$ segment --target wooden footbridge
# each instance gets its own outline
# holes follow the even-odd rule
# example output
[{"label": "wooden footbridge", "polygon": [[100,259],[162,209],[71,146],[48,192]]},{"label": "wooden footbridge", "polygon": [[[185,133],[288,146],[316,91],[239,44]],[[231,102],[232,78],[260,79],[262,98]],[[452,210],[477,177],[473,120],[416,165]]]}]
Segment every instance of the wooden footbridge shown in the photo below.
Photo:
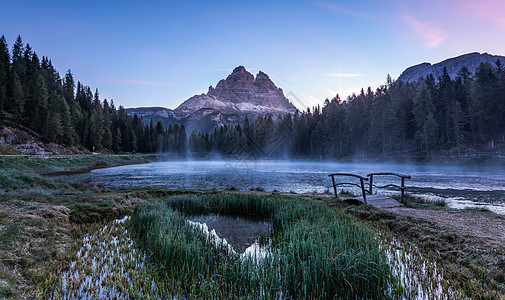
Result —
[{"label": "wooden footbridge", "polygon": [[[332,180],[335,196],[338,198],[337,186],[355,186],[361,189],[362,196],[344,199],[344,201],[360,204],[368,204],[377,207],[389,207],[402,206],[405,200],[405,194],[406,188],[405,183],[405,179],[410,179],[411,175],[406,175],[388,172],[384,172],[380,173],[369,173],[366,177],[359,175],[348,173],[336,173],[328,175]],[[390,197],[376,194],[373,194],[373,187],[381,189],[384,188],[393,188],[401,191],[401,198],[400,202]],[[378,176],[382,176],[397,177],[401,178],[401,185],[391,184],[380,186],[373,183],[373,179]],[[348,178],[357,178],[356,182],[342,182],[335,179],[340,177]]]}]

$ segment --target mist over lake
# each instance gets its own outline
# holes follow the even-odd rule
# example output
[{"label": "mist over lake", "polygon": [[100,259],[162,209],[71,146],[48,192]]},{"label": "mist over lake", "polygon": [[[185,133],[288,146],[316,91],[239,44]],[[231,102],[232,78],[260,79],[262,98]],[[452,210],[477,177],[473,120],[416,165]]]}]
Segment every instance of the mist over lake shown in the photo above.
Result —
[{"label": "mist over lake", "polygon": [[[95,170],[86,175],[82,175],[75,180],[87,183],[104,183],[109,189],[125,189],[146,186],[162,186],[174,189],[223,189],[231,187],[244,191],[260,187],[266,191],[305,193],[333,191],[329,174],[339,172],[353,173],[365,176],[373,172],[393,172],[411,175],[413,179],[405,181],[410,193],[433,199],[444,197],[450,207],[460,208],[477,206],[486,207],[498,213],[505,213],[505,171],[503,167],[489,166],[446,166],[407,164],[293,161],[283,160],[211,160],[197,161],[174,161],[156,162],[138,165],[131,165]],[[399,184],[399,179],[376,177],[373,182],[381,184],[385,182]],[[395,193],[394,191],[380,190],[379,193],[388,194]],[[347,189],[359,194],[358,190],[348,187]]]}]

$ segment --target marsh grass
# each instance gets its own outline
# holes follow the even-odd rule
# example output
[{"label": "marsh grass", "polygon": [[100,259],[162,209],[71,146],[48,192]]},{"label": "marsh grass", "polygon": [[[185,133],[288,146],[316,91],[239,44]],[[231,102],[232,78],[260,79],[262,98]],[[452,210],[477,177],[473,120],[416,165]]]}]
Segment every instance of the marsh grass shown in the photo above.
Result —
[{"label": "marsh grass", "polygon": [[453,288],[445,277],[441,264],[431,259],[428,259],[421,254],[418,248],[409,243],[402,243],[386,231],[381,231],[377,233],[380,238],[381,247],[386,253],[388,261],[392,268],[395,280],[399,280],[396,286],[405,299],[465,299],[464,293]]},{"label": "marsh grass", "polygon": [[84,233],[82,237],[82,243],[66,270],[57,276],[48,278],[45,282],[47,299],[170,299],[170,288],[164,285],[163,281],[157,279],[154,268],[146,265],[146,255],[137,248],[127,229],[129,218],[125,218],[106,223],[100,228],[91,233]]},{"label": "marsh grass", "polygon": [[[392,274],[385,255],[373,233],[342,212],[331,210],[322,204],[295,199],[286,199],[248,194],[219,193],[212,195],[190,195],[172,196],[165,200],[141,204],[135,210],[131,222],[134,235],[151,256],[150,260],[159,267],[165,281],[176,295],[192,298],[228,298],[232,295],[238,298],[302,298],[306,299],[325,298],[378,298],[391,297],[400,289],[391,289]],[[217,213],[270,218],[273,230],[271,248],[263,259],[251,257],[242,258],[224,245],[203,234],[201,230],[187,223],[187,215],[203,213]]]}]

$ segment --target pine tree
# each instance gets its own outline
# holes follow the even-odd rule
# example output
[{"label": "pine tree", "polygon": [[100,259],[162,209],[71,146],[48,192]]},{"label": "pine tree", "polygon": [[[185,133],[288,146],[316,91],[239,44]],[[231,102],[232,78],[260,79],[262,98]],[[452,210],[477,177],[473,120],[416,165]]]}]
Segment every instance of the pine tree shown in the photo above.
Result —
[{"label": "pine tree", "polygon": [[121,147],[120,146],[122,142],[122,138],[121,131],[119,127],[117,127],[116,130],[115,135],[113,135],[113,148],[114,153],[118,153],[121,151]]},{"label": "pine tree", "polygon": [[494,147],[494,139],[498,130],[497,125],[503,117],[496,114],[499,110],[499,98],[497,94],[497,78],[495,73],[491,64],[487,63],[481,63],[475,72],[475,81],[473,85],[472,94],[473,111],[475,116],[476,126],[480,140],[486,143],[490,149]]},{"label": "pine tree", "polygon": [[102,146],[107,149],[111,149],[112,145],[112,135],[111,131],[112,125],[112,112],[110,107],[106,99],[103,102],[103,129]]},{"label": "pine tree", "polygon": [[81,109],[75,98],[75,82],[72,74],[70,68],[66,74],[64,80],[63,79],[62,93],[67,103],[71,116],[73,127],[77,128],[82,117]]},{"label": "pine tree", "polygon": [[102,141],[104,132],[103,125],[103,120],[102,109],[100,104],[99,104],[93,108],[89,121],[89,129],[90,143],[89,145],[91,150],[102,150]]},{"label": "pine tree", "polygon": [[436,145],[438,140],[438,135],[439,129],[438,124],[433,116],[434,115],[430,112],[427,118],[423,128],[423,141],[425,145],[426,149],[426,157],[429,158],[432,151]]},{"label": "pine tree", "polygon": [[74,142],[75,131],[72,122],[70,111],[66,101],[61,94],[58,97],[58,110],[61,117],[62,132],[61,137],[61,143],[67,146],[73,146]]},{"label": "pine tree", "polygon": [[93,100],[92,105],[94,107],[98,106],[102,102],[100,102],[98,89],[96,89]]},{"label": "pine tree", "polygon": [[162,152],[163,150],[163,140],[164,132],[163,123],[161,119],[160,119],[156,122],[155,126],[154,124],[152,125],[151,136],[151,152]]},{"label": "pine tree", "polygon": [[24,76],[24,81],[23,85],[24,91],[24,114],[23,119],[25,124],[31,129],[36,130],[36,126],[37,122],[34,117],[36,113],[40,95],[42,87],[46,84],[40,82],[40,63],[38,57],[36,53],[31,53],[31,49],[28,44],[25,51],[24,57],[26,68]]},{"label": "pine tree", "polygon": [[467,119],[464,111],[459,101],[457,100],[453,100],[451,111],[452,133],[456,144],[458,160],[460,159],[462,146],[465,141],[465,125]]},{"label": "pine tree", "polygon": [[13,46],[12,53],[12,71],[16,73],[18,77],[24,74],[25,72],[25,67],[23,58],[23,54],[25,49],[20,35],[19,34]]},{"label": "pine tree", "polygon": [[451,142],[451,136],[450,132],[451,130],[450,126],[451,114],[451,109],[452,99],[454,98],[453,89],[453,84],[451,79],[447,72],[446,66],[443,70],[443,74],[439,80],[439,86],[441,101],[444,105],[443,110],[444,114],[443,121],[444,119],[443,125],[444,129],[442,131],[444,135],[444,140],[449,143]]},{"label": "pine tree", "polygon": [[187,137],[185,127],[183,123],[180,127],[179,133],[177,139],[177,150],[176,150],[179,156],[184,157],[188,156],[187,155],[188,148],[187,147]]},{"label": "pine tree", "polygon": [[33,114],[32,123],[33,128],[38,132],[43,135],[49,140],[48,133],[48,122],[49,118],[48,103],[49,97],[45,82],[41,74],[37,78],[35,91],[34,98],[36,102]]},{"label": "pine tree", "polygon": [[203,151],[201,144],[201,135],[198,131],[197,127],[195,125],[190,135],[188,143],[189,150],[193,156],[194,157],[198,157],[202,156],[202,149]]},{"label": "pine tree", "polygon": [[23,89],[18,75],[14,70],[11,76],[12,80],[10,95],[7,99],[5,106],[6,110],[13,115],[16,120],[21,121],[24,110],[24,100]]},{"label": "pine tree", "polygon": [[433,147],[434,134],[433,132],[434,128],[438,128],[438,124],[433,116],[434,110],[431,93],[429,87],[425,81],[420,81],[418,85],[416,93],[414,97],[414,115],[417,126],[416,138],[419,140],[426,151],[427,156],[428,158]]},{"label": "pine tree", "polygon": [[8,48],[7,42],[3,34],[0,40],[0,111],[3,111],[5,104],[7,100],[7,96],[9,88],[8,84],[9,80],[10,60],[10,56]]},{"label": "pine tree", "polygon": [[55,142],[59,140],[63,134],[63,128],[61,123],[61,119],[60,115],[56,112],[49,117],[49,118],[47,122],[47,126],[46,139],[48,141]]}]

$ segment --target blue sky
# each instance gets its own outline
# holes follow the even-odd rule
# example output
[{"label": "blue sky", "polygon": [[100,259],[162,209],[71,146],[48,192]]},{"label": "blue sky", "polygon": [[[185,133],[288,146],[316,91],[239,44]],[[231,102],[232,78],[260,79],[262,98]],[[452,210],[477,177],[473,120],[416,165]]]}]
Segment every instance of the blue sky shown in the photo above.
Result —
[{"label": "blue sky", "polygon": [[400,0],[362,1],[303,0],[299,1],[31,1],[9,1],[3,4],[0,13],[0,35],[4,35],[11,47],[18,34],[40,55],[48,56],[62,76],[70,68],[75,79],[100,91],[101,98],[114,99],[115,103],[126,107],[159,106],[174,108],[192,95],[207,92],[208,87],[229,74],[234,67],[243,65],[254,75],[260,70],[270,75],[272,79],[299,108],[315,105],[339,93],[342,98],[369,86],[374,89],[384,83],[387,73],[396,79],[406,67],[423,62],[435,63],[447,58],[470,52],[485,52],[505,56],[505,1],[497,0],[404,1]]}]

